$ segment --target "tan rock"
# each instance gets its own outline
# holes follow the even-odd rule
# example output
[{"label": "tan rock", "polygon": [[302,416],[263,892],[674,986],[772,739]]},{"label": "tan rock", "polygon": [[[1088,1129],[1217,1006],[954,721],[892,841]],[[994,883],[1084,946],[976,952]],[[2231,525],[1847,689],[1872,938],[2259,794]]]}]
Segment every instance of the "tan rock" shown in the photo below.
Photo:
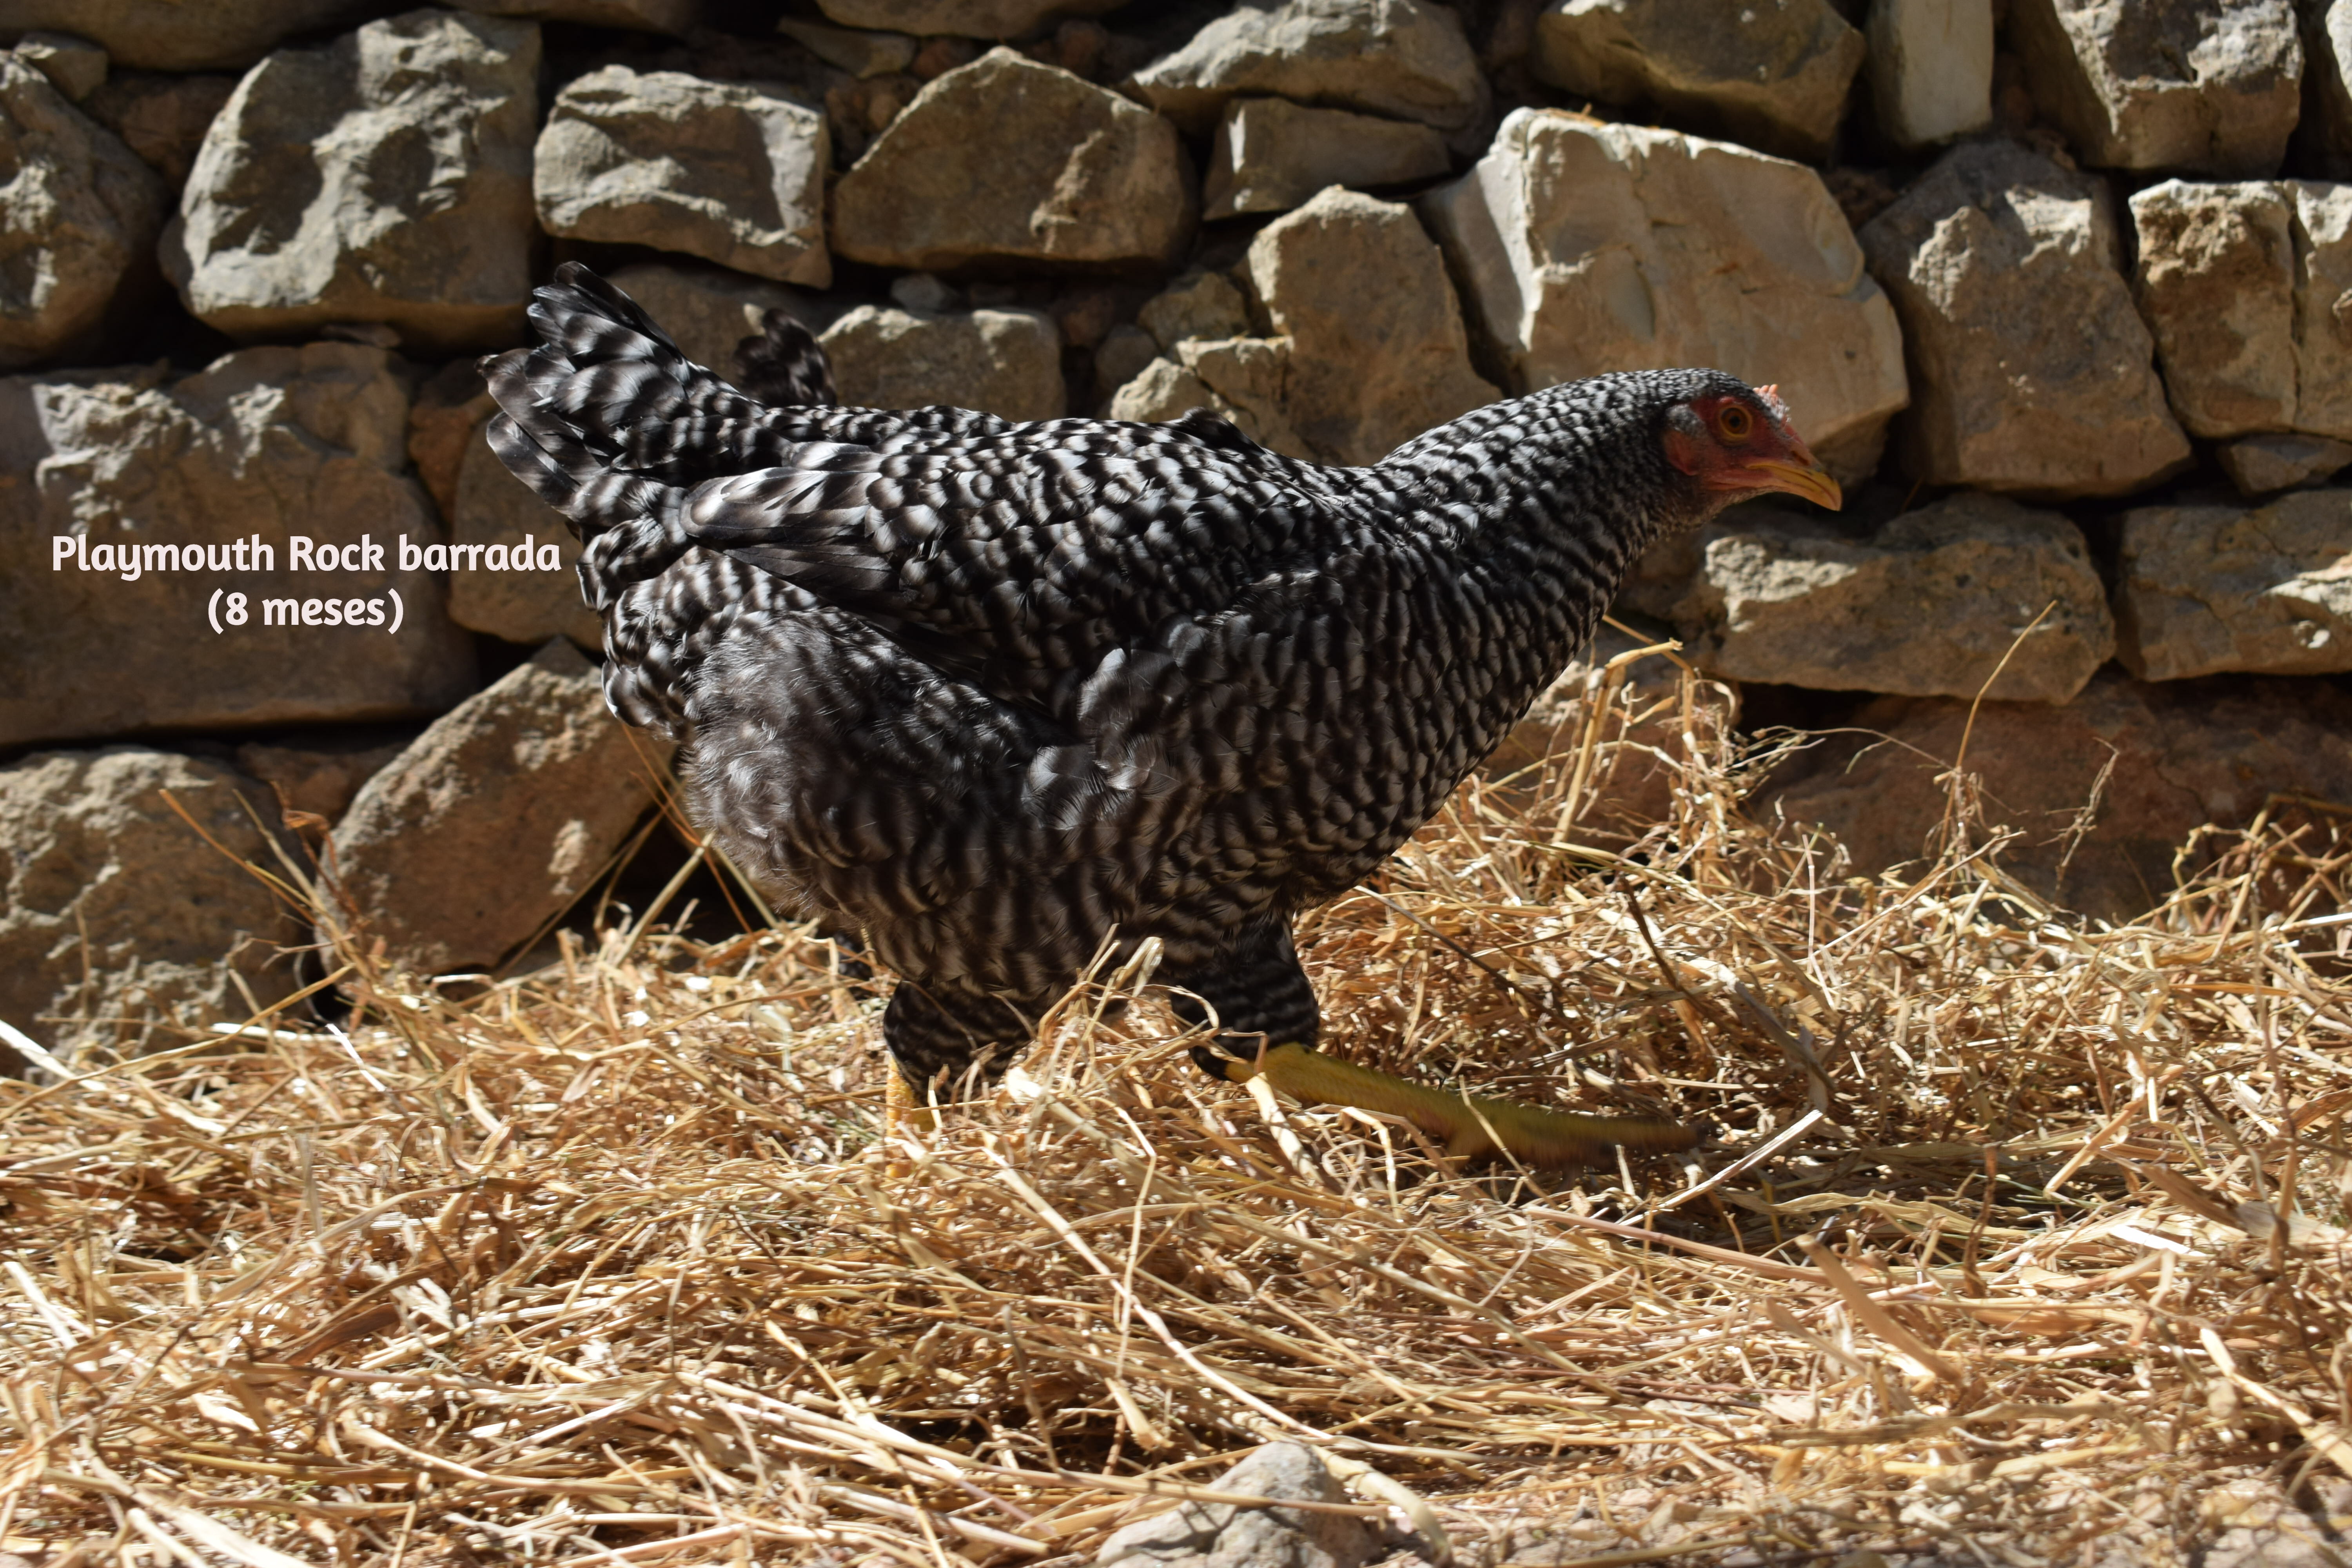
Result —
[{"label": "tan rock", "polygon": [[1901,147],[1922,148],[1982,131],[1990,125],[1995,35],[1992,0],[1873,0],[1867,20],[1868,73],[1879,127]]},{"label": "tan rock", "polygon": [[1116,9],[1127,0],[818,0],[819,7],[829,20],[844,26],[898,32],[920,37],[941,36],[991,39],[1018,38],[1055,17],[1098,15]]},{"label": "tan rock", "polygon": [[279,950],[301,940],[277,899],[238,859],[274,872],[280,869],[265,832],[275,829],[279,811],[268,790],[232,768],[204,759],[130,745],[92,751],[40,752],[0,769],[0,1017],[69,1061],[79,1049],[103,1044],[130,1053],[182,1041],[155,1026],[243,1020],[250,1011],[236,982],[241,978],[265,1005],[297,988],[291,967]]},{"label": "tan rock", "polygon": [[2118,270],[2119,243],[2105,184],[2011,143],[1980,142],[1957,147],[1862,230],[1858,238],[1900,314],[1915,380],[1906,460],[1926,481],[2052,497],[2126,494],[2185,466],[2190,453],[2152,365],[2154,342]]},{"label": "tan rock", "polygon": [[963,313],[923,314],[864,305],[841,317],[819,338],[832,362],[837,394],[844,405],[882,408],[909,408],[942,405],[979,409],[1024,422],[1058,418],[1066,411],[1066,389],[1060,372],[1060,339],[1050,317],[1040,311],[982,310]]},{"label": "tan rock", "polygon": [[826,63],[862,79],[908,71],[918,51],[915,39],[904,34],[848,29],[785,16],[776,23],[777,31],[802,44]]},{"label": "tan rock", "polygon": [[374,734],[314,740],[305,735],[303,744],[249,743],[237,747],[236,757],[238,769],[270,790],[286,812],[316,817],[330,826],[342,816],[358,792],[373,774],[396,759],[406,749],[406,740],[383,740]]},{"label": "tan rock", "polygon": [[1237,98],[1228,102],[1218,127],[1203,189],[1204,216],[1213,219],[1251,213],[1288,211],[1329,185],[1360,190],[1432,179],[1449,171],[1444,138],[1426,125],[1339,110],[1307,108],[1282,99]]},{"label": "tan rock", "polygon": [[607,279],[638,303],[690,359],[733,381],[741,372],[736,352],[744,338],[760,334],[765,311],[776,308],[813,326],[818,302],[798,290],[765,279],[691,264],[638,263],[614,270]]},{"label": "tan rock", "polygon": [[174,193],[184,184],[209,126],[235,91],[238,79],[225,75],[170,75],[153,72],[116,70],[82,104],[84,110],[120,137],[131,152],[162,175]]},{"label": "tan rock", "polygon": [[2297,7],[2303,25],[2302,40],[2305,58],[2304,96],[2301,116],[2290,145],[2291,166],[2303,173],[2332,180],[2352,179],[2352,0],[2309,0]]},{"label": "tan rock", "polygon": [[2060,513],[2032,510],[1997,497],[1963,493],[1900,516],[1867,540],[1844,539],[1816,517],[1765,507],[1741,507],[1703,531],[1701,571],[1675,613],[1678,630],[1702,669],[1731,679],[1812,688],[1974,698],[1981,691],[2000,700],[2057,702],[2072,699],[2115,651],[2116,636],[2104,589],[2079,529]]},{"label": "tan rock", "polygon": [[897,268],[934,269],[992,259],[1097,267],[1160,266],[1177,256],[1191,236],[1198,208],[1192,175],[1174,127],[1130,101],[1065,71],[1001,47],[930,82],[880,135],[834,191],[833,247],[848,258]]},{"label": "tan rock", "polygon": [[363,26],[322,48],[280,50],[247,74],[208,132],[162,247],[164,265],[193,314],[233,336],[289,335],[335,322],[384,322],[404,342],[434,351],[497,346],[521,335],[533,235],[530,171],[541,41],[536,24],[424,9]]},{"label": "tan rock", "polygon": [[2015,0],[2010,15],[2011,47],[2022,60],[2037,109],[2061,129],[2084,160],[2096,166],[2248,177],[2275,173],[2298,117],[2303,59],[2292,0],[2217,0],[2199,5],[2158,5],[2147,0]]},{"label": "tan rock", "polygon": [[2352,440],[2352,184],[2289,181],[2284,186],[2294,197],[2295,256],[2296,428],[2306,433]]},{"label": "tan rock", "polygon": [[2254,510],[2225,505],[2177,505],[2136,510],[2124,514],[2116,601],[2121,658],[2142,679],[2172,680],[2224,671],[2317,675],[2352,669],[2352,489],[2296,491]]},{"label": "tan rock", "polygon": [[1464,178],[1431,193],[1420,205],[1464,284],[1469,315],[1508,368],[1515,391],[1525,392],[1612,370],[1713,364],[1757,384],[1777,383],[1813,450],[1851,477],[1873,468],[1889,418],[1908,401],[1902,336],[1887,297],[1864,268],[1863,251],[1817,174],[1796,164],[1674,132],[1595,122],[1563,111],[1517,110],[1507,119],[1491,149]]},{"label": "tan rock", "polygon": [[167,199],[161,180],[113,135],[75,108],[41,71],[14,54],[0,54],[0,369],[11,369],[93,344],[105,325],[110,305],[148,262]]},{"label": "tan rock", "polygon": [[1431,125],[1455,137],[1474,134],[1486,120],[1491,96],[1454,11],[1424,0],[1276,0],[1265,5],[1242,5],[1202,27],[1189,43],[1136,73],[1133,85],[1145,100],[1195,136],[1212,132],[1228,100],[1237,95],[1273,95],[1306,104],[1356,110]]},{"label": "tan rock", "polygon": [[595,70],[569,83],[558,96],[535,148],[533,188],[540,221],[549,233],[568,237],[645,246],[698,256],[740,271],[823,289],[832,279],[824,226],[824,178],[832,160],[824,112],[761,87],[667,71],[639,72],[617,64]]},{"label": "tan rock", "polygon": [[[1249,276],[1278,340],[1288,342],[1279,398],[1284,419],[1323,461],[1366,465],[1425,430],[1496,399],[1499,392],[1471,370],[1465,328],[1442,256],[1407,207],[1335,187],[1259,232],[1248,251]],[[1196,355],[1187,360],[1212,387],[1234,396],[1241,384],[1225,381]]]},{"label": "tan rock", "polygon": [[[161,729],[224,731],[292,723],[394,719],[441,710],[473,689],[473,647],[444,615],[445,587],[433,572],[400,565],[398,541],[439,544],[443,537],[423,490],[403,473],[409,391],[385,352],[346,342],[242,350],[167,387],[151,371],[79,372],[0,380],[0,471],[26,477],[0,489],[0,622],[19,630],[0,645],[0,746]],[[301,625],[301,610],[352,601],[378,600],[382,625]],[[296,570],[295,537],[346,553],[352,570]],[[79,552],[60,560],[56,540],[79,541]]]},{"label": "tan rock", "polygon": [[283,37],[354,25],[379,7],[365,0],[8,0],[0,21],[8,29],[55,29],[88,38],[105,49],[114,66],[160,71],[240,70],[257,61]]},{"label": "tan rock", "polygon": [[1123,387],[1160,357],[1160,346],[1150,332],[1134,324],[1122,324],[1110,330],[1094,352],[1094,365],[1097,387],[1115,393]]},{"label": "tan rock", "polygon": [[[1228,421],[1258,444],[1286,456],[1312,460],[1314,455],[1285,421],[1276,399],[1254,399],[1244,405],[1213,390],[1195,371],[1180,362],[1163,357],[1152,359],[1114,393],[1106,416],[1112,419],[1161,423],[1197,410],[1206,410]],[[1213,345],[1187,342],[1195,352]]]},{"label": "tan rock", "polygon": [[1238,289],[1221,272],[1186,274],[1139,309],[1136,323],[1155,339],[1161,348],[1172,351],[1184,339],[1217,340],[1244,336],[1251,330],[1247,302]]},{"label": "tan rock", "polygon": [[2137,683],[2110,668],[2070,704],[1985,702],[1956,699],[1880,699],[1859,710],[1846,729],[1807,753],[1795,778],[1775,782],[1749,808],[1831,828],[1866,876],[1918,858],[1945,819],[1950,789],[1943,777],[1957,761],[1979,779],[1986,822],[2022,833],[2001,863],[2031,889],[2093,917],[2124,920],[2150,909],[2173,889],[2175,852],[2200,825],[2245,826],[2275,792],[2339,801],[2352,798],[2352,697],[2325,682],[2238,678],[2184,686]]},{"label": "tan rock", "polygon": [[[533,646],[559,635],[593,652],[603,647],[603,623],[585,603],[576,568],[582,549],[567,521],[511,474],[490,449],[485,436],[487,417],[473,429],[462,450],[448,522],[451,546],[484,545],[485,551],[448,574],[447,614],[457,625],[510,642]],[[490,561],[487,546],[504,545],[509,564],[504,570],[472,563]],[[530,567],[514,566],[522,547],[530,548]]]},{"label": "tan rock", "polygon": [[336,890],[362,921],[362,938],[382,938],[394,963],[428,974],[488,968],[539,933],[591,887],[654,799],[652,775],[667,765],[672,746],[652,731],[628,730],[605,709],[598,672],[569,643],[557,638],[529,661],[435,722],[399,758],[369,780],[333,834]]},{"label": "tan rock", "polygon": [[[1120,1529],[1103,1544],[1095,1559],[1097,1568],[1222,1568],[1225,1563],[1281,1564],[1286,1568],[1360,1568],[1381,1552],[1378,1539],[1363,1521],[1342,1514],[1280,1507],[1239,1508],[1234,1505],[1191,1502]],[[1347,1500],[1347,1493],[1313,1448],[1292,1441],[1262,1445],[1216,1479],[1215,1489],[1240,1495],[1328,1503]]]},{"label": "tan rock", "polygon": [[2129,202],[2137,238],[2134,286],[2139,308],[2153,332],[2171,405],[2189,433],[2208,438],[2293,426],[2296,409],[2294,213],[2291,198],[2273,184],[2197,184],[2169,180],[2137,193]]},{"label": "tan rock", "polygon": [[1574,94],[1617,105],[1651,105],[1699,129],[1778,154],[1813,163],[1824,160],[1866,50],[1864,37],[1824,0],[1786,0],[1703,22],[1678,0],[1553,0],[1538,20],[1533,67],[1537,77]]}]

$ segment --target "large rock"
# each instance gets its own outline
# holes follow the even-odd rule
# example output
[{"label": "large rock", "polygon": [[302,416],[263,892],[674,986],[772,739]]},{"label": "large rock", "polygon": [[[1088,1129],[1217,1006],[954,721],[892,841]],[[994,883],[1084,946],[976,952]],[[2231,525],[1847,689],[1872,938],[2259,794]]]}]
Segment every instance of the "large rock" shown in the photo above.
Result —
[{"label": "large rock", "polygon": [[[408,390],[383,350],[333,342],[242,350],[168,387],[152,372],[79,372],[0,380],[0,470],[16,480],[0,486],[0,622],[14,631],[0,646],[0,746],[158,729],[221,730],[299,722],[396,718],[443,709],[473,689],[472,644],[446,619],[444,585],[431,571],[399,564],[398,542],[437,545],[443,538],[422,490],[403,473]],[[294,537],[349,552],[352,570],[295,571]],[[382,625],[299,624],[306,605],[318,617],[352,599],[377,601]],[[297,624],[268,625],[290,602]],[[59,557],[57,540],[83,547]]]},{"label": "large rock", "polygon": [[1677,628],[1702,668],[1728,678],[1820,689],[2054,702],[2073,699],[2115,650],[2116,637],[2104,590],[2079,529],[2060,513],[2032,510],[1998,497],[1964,493],[1901,516],[1865,541],[1843,538],[1816,517],[1772,508],[1741,508],[1703,531],[1701,571],[1676,611]]},{"label": "large rock", "polygon": [[2305,75],[2301,117],[2290,147],[2294,166],[2301,173],[2330,179],[2352,179],[2352,0],[2305,0],[2298,7],[2304,25]]},{"label": "large rock", "polygon": [[2009,18],[2012,47],[2022,61],[2037,109],[2063,132],[2080,155],[2096,166],[2246,177],[2275,173],[2298,118],[2303,58],[2292,0],[2015,0]]},{"label": "large rock", "polygon": [[1359,189],[1418,182],[1446,174],[1450,163],[1444,137],[1428,126],[1340,110],[1307,108],[1281,99],[1252,99],[1231,100],[1218,126],[1203,191],[1204,216],[1213,219],[1244,214],[1291,210],[1330,184]]},{"label": "large rock", "polygon": [[831,160],[823,112],[752,84],[709,80],[674,71],[642,72],[614,64],[576,79],[560,92],[537,143],[532,184],[541,223],[551,235],[685,252],[745,272],[823,289],[832,279],[824,230],[824,176]]},{"label": "large rock", "polygon": [[311,817],[329,827],[342,816],[368,779],[398,758],[413,737],[385,739],[386,727],[368,726],[354,731],[304,732],[300,743],[248,742],[236,749],[236,767],[268,788],[290,818]]},{"label": "large rock", "polygon": [[1351,110],[1428,124],[1459,140],[1477,133],[1489,113],[1490,95],[1460,23],[1451,9],[1424,0],[1277,0],[1272,4],[1240,5],[1202,28],[1189,43],[1136,73],[1132,85],[1144,100],[1196,136],[1211,132],[1229,99],[1241,94],[1277,96],[1307,104]]},{"label": "large rock", "polygon": [[736,353],[743,339],[761,333],[766,310],[780,310],[814,327],[818,303],[802,292],[767,280],[700,266],[640,262],[614,271],[607,279],[637,302],[690,359],[733,381],[740,373]]},{"label": "large rock", "polygon": [[[1860,709],[1844,731],[1805,753],[1798,777],[1773,784],[1750,808],[1831,827],[1865,875],[1918,858],[1946,816],[1953,763],[1981,779],[1986,820],[2023,833],[2002,861],[2029,888],[2093,917],[2126,919],[2158,904],[2173,886],[2174,851],[2201,825],[2244,826],[2275,792],[2336,801],[2352,800],[2352,696],[2326,682],[2240,677],[2175,685],[2135,682],[2110,668],[2071,703],[2061,705],[1884,698]],[[2096,795],[2086,830],[2083,812]]]},{"label": "large rock", "polygon": [[386,322],[407,342],[436,352],[499,345],[521,333],[534,231],[530,176],[541,37],[536,24],[422,9],[366,26],[322,48],[280,50],[248,73],[208,132],[163,245],[164,263],[192,312],[230,335],[285,335],[335,322]]},{"label": "large rock", "polygon": [[1116,9],[1127,0],[818,0],[819,8],[829,19],[844,26],[926,36],[946,36],[994,39],[1020,37],[1055,17],[1098,15]]},{"label": "large rock", "polygon": [[[1188,1502],[1113,1532],[1097,1554],[1097,1568],[1359,1568],[1382,1552],[1380,1540],[1363,1520],[1348,1515],[1281,1507],[1244,1509],[1235,1505]],[[1313,1449],[1298,1443],[1276,1442],[1257,1448],[1215,1480],[1214,1489],[1230,1494],[1335,1504],[1351,1500]]]},{"label": "large rock", "polygon": [[1859,240],[1900,313],[1916,380],[1908,432],[1908,464],[1925,481],[2050,496],[2111,495],[2138,489],[2186,464],[2190,452],[2153,366],[2153,342],[2119,271],[2119,245],[2111,197],[2104,183],[2009,142],[1976,142],[1955,149],[1860,231]]},{"label": "large rock", "polygon": [[98,1043],[134,1051],[150,1043],[155,1021],[194,1026],[248,1015],[237,977],[266,1005],[296,988],[290,967],[277,950],[300,938],[273,895],[238,859],[274,873],[280,869],[265,832],[276,831],[279,810],[269,791],[236,770],[209,760],[129,746],[37,753],[0,768],[0,1017],[62,1056]]},{"label": "large rock", "polygon": [[963,313],[921,313],[865,305],[845,314],[820,337],[832,363],[837,395],[845,405],[883,408],[910,408],[940,405],[975,408],[1023,422],[1058,418],[1066,411],[1066,389],[1060,372],[1060,339],[1050,317],[1040,311],[982,310]]},{"label": "large rock", "polygon": [[225,75],[173,75],[152,72],[115,70],[82,104],[84,110],[119,136],[131,150],[163,176],[174,193],[184,184],[209,126],[235,91],[238,79]]},{"label": "large rock", "polygon": [[1995,35],[1992,0],[1873,0],[1867,21],[1868,76],[1878,125],[1893,142],[1905,148],[1922,148],[1984,130],[1990,125]]},{"label": "large rock", "polygon": [[1866,50],[1864,37],[1825,0],[1782,0],[1701,15],[1679,0],[1553,0],[1538,20],[1533,64],[1536,76],[1575,95],[1620,105],[1651,105],[1701,130],[1808,163],[1824,160]]},{"label": "large rock", "polygon": [[2145,188],[2130,199],[2137,236],[2135,293],[2155,337],[2171,404],[2191,434],[2216,438],[2289,429],[2352,439],[2352,316],[2337,307],[2352,282],[2352,185],[2295,182],[2209,184],[2172,181]]},{"label": "large rock", "polygon": [[654,799],[651,773],[666,765],[672,747],[650,731],[630,731],[606,710],[597,672],[570,643],[557,638],[508,675],[436,721],[400,758],[370,779],[333,833],[335,887],[397,964],[428,973],[488,967],[538,932],[591,886]]},{"label": "large rock", "polygon": [[104,82],[110,64],[103,48],[72,34],[36,31],[21,36],[11,51],[18,60],[39,70],[69,101],[80,103]]},{"label": "large rock", "polygon": [[2134,673],[2148,680],[2172,680],[2223,671],[2315,675],[2352,670],[2352,490],[2333,489],[2294,492],[2260,509],[2190,504],[2138,509],[2124,514],[2116,602],[2122,658]]},{"label": "large rock", "polygon": [[560,635],[592,651],[602,647],[603,623],[585,603],[576,568],[582,548],[565,519],[509,472],[489,447],[485,436],[487,416],[470,431],[459,460],[451,508],[446,514],[452,547],[504,545],[510,563],[528,547],[530,568],[456,570],[449,574],[447,613],[457,625],[514,643],[535,645]]},{"label": "large rock", "polygon": [[0,29],[58,29],[90,39],[105,49],[114,65],[159,71],[241,69],[257,60],[283,37],[352,25],[386,8],[379,0],[8,0],[0,9]]},{"label": "large rock", "polygon": [[1602,124],[1560,111],[1518,110],[1507,119],[1491,149],[1465,177],[1423,197],[1423,207],[1465,286],[1470,312],[1521,393],[1609,371],[1696,364],[1717,366],[1757,384],[1778,383],[1815,452],[1851,476],[1873,467],[1888,420],[1909,398],[1895,310],[1864,268],[1863,253],[1836,203],[1813,171],[1723,143],[1633,125]]},{"label": "large rock", "polygon": [[12,54],[0,54],[0,369],[14,369],[56,353],[87,346],[106,321],[110,307],[135,268],[152,267],[146,258],[164,216],[166,194],[161,180],[117,138],[74,107],[44,73]]},{"label": "large rock", "polygon": [[1162,266],[1181,251],[1192,230],[1197,205],[1192,174],[1174,127],[1130,101],[1067,72],[1001,47],[930,82],[888,126],[834,191],[834,246],[844,257],[884,266],[930,270],[992,259],[1098,267]]},{"label": "large rock", "polygon": [[[1497,391],[1471,370],[1465,331],[1442,258],[1407,207],[1334,187],[1258,233],[1246,261],[1250,281],[1276,337],[1181,338],[1113,399],[1112,416],[1160,420],[1202,406],[1219,414],[1274,449],[1328,463],[1369,465],[1415,435],[1495,399]],[[1148,304],[1146,327],[1160,333],[1204,330],[1228,309],[1215,282],[1204,279]]]}]

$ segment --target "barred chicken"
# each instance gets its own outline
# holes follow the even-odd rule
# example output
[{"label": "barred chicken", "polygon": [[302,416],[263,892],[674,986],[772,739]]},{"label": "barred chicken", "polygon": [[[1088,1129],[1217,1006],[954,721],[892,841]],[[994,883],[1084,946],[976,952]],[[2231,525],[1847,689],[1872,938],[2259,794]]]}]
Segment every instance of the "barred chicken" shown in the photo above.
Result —
[{"label": "barred chicken", "polygon": [[1577,1115],[1444,1093],[1318,1052],[1318,1004],[1292,942],[1294,917],[1372,874],[1487,754],[1585,641],[1631,563],[1654,540],[1764,490],[1839,506],[1840,489],[1792,429],[1777,393],[1708,369],[1614,374],[1484,406],[1360,468],[1283,458],[1205,412],[1161,424],[1077,419],[1021,424],[963,409],[877,410],[836,405],[821,347],[780,312],[743,348],[740,387],[689,362],[626,296],[575,264],[535,295],[536,346],[486,360],[496,453],[580,533],[583,592],[605,625],[604,690],[615,714],[682,742],[690,808],[726,855],[797,916],[850,934],[899,978],[882,1023],[904,1100],[946,1100],[1005,1064],[1107,942],[1120,954],[1152,938],[1179,1016],[1216,1027],[1198,1058],[1214,1075],[1403,1115],[1454,1152],[1570,1164],[1609,1146],[1686,1148],[1692,1135],[1670,1121]]}]

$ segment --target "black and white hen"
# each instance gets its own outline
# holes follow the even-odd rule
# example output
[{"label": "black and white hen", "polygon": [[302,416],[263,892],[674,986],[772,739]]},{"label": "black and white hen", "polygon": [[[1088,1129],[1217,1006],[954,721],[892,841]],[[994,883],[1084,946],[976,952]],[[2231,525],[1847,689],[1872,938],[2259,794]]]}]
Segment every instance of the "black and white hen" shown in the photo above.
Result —
[{"label": "black and white hen", "polygon": [[1328,468],[1276,455],[1205,412],[1162,425],[1076,419],[1022,424],[951,407],[892,412],[835,405],[822,349],[781,314],[743,348],[745,391],[688,361],[627,298],[579,266],[565,266],[530,309],[541,346],[487,361],[497,454],[581,533],[584,592],[606,626],[605,691],[616,714],[684,742],[691,809],[730,857],[798,915],[863,935],[870,954],[900,976],[883,1026],[899,1072],[919,1092],[947,1088],[979,1057],[1001,1066],[1107,941],[1163,943],[1160,974],[1188,1017],[1213,1007],[1227,1051],[1201,1053],[1211,1070],[1239,1079],[1259,1070],[1301,1096],[1397,1110],[1466,1153],[1495,1131],[1517,1158],[1561,1163],[1610,1142],[1682,1148],[1690,1136],[1669,1122],[1569,1115],[1439,1094],[1319,1054],[1318,1004],[1291,943],[1293,917],[1370,874],[1483,759],[1586,639],[1629,565],[1652,541],[1763,489],[1840,503],[1773,393],[1705,369],[1612,374],[1492,405],[1423,435],[1370,468]]}]

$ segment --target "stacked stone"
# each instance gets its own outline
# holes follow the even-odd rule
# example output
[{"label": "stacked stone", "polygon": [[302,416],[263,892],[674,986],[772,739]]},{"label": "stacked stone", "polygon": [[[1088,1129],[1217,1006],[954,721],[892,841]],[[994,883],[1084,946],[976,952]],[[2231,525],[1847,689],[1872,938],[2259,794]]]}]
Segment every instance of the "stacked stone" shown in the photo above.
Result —
[{"label": "stacked stone", "polygon": [[[488,455],[477,356],[523,341],[530,289],[566,258],[595,263],[714,367],[773,309],[819,331],[847,402],[1161,419],[1207,407],[1286,454],[1356,464],[1484,402],[1607,370],[1703,363],[1777,385],[1856,502],[1839,519],[1754,504],[1645,562],[1620,611],[1678,633],[1703,670],[1802,693],[1855,692],[1859,720],[1941,756],[1980,697],[1969,755],[2047,871],[2107,756],[2119,758],[2068,893],[2102,914],[2146,906],[2195,825],[2245,820],[2272,791],[2351,799],[2352,491],[2328,484],[2352,451],[2351,1],[2216,0],[2196,6],[1993,0],[1780,0],[1695,30],[1671,0],[1570,0],[1457,10],[1432,0],[794,0],[772,32],[721,31],[693,0],[478,0],[400,12],[365,0],[0,0],[0,1017],[51,1045],[143,1038],[289,994],[305,935],[226,856],[186,854],[182,810],[243,858],[332,847],[333,882],[398,962],[442,973],[512,962],[623,856],[667,759],[603,715],[569,532]],[[1840,826],[1865,870],[1916,852],[1927,777],[1897,748],[1781,784],[1777,807]]]}]

